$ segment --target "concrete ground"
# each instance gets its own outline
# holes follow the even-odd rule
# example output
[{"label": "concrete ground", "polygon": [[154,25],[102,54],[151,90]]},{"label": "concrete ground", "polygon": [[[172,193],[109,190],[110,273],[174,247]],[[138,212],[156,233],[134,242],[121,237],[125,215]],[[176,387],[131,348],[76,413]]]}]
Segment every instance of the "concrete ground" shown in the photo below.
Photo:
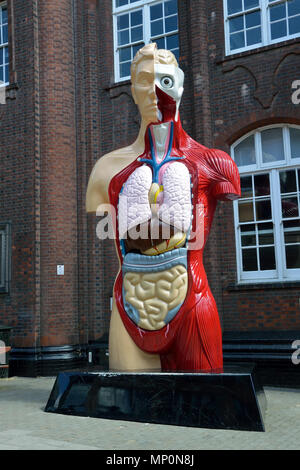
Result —
[{"label": "concrete ground", "polygon": [[70,416],[48,413],[43,412],[56,378],[26,378],[14,377],[9,379],[0,379],[0,450],[151,450],[226,450],[283,449],[300,450],[300,390],[280,389],[266,387],[265,392],[268,404],[265,420],[266,432],[254,432],[204,429],[109,420],[102,419]]}]

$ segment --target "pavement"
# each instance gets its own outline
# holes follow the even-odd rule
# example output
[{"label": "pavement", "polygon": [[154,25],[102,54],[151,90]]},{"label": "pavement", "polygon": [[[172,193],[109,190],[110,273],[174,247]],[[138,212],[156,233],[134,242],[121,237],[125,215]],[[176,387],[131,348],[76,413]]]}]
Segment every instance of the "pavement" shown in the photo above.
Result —
[{"label": "pavement", "polygon": [[135,450],[154,450],[158,451],[191,450],[300,450],[300,390],[265,387],[265,393],[268,405],[265,417],[265,432],[255,432],[205,429],[153,424],[109,420],[94,418],[69,416],[43,412],[56,378],[48,377],[29,378],[13,377],[8,379],[0,379],[0,450],[104,450],[108,451]]}]

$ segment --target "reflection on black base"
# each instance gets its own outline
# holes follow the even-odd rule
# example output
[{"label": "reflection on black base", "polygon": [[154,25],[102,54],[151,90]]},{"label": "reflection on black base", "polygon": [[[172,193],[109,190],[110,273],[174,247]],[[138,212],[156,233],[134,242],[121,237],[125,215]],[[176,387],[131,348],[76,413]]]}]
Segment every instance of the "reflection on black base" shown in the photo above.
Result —
[{"label": "reflection on black base", "polygon": [[224,373],[219,374],[215,373],[129,372],[108,372],[90,369],[63,372],[59,373],[45,409],[46,412],[141,422],[219,429],[229,429],[255,431],[264,431],[263,415],[265,410],[266,402],[263,389],[258,382],[252,365],[248,365],[242,366],[225,366]]}]

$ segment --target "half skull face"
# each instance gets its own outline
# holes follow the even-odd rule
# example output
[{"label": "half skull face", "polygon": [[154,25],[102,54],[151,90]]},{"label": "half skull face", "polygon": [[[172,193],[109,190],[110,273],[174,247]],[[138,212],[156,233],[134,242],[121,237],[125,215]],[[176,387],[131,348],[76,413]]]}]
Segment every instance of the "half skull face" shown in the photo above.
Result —
[{"label": "half skull face", "polygon": [[138,106],[143,119],[147,122],[157,122],[173,119],[178,120],[178,110],[183,92],[184,74],[182,70],[175,65],[155,64],[153,59],[145,59],[138,64],[135,82],[132,84],[132,93],[135,102]]},{"label": "half skull face", "polygon": [[156,64],[154,66],[155,86],[158,103],[158,108],[161,115],[158,119],[174,118],[176,122],[178,118],[178,112],[181,99],[183,93],[184,75],[183,71],[178,67],[174,65]]}]

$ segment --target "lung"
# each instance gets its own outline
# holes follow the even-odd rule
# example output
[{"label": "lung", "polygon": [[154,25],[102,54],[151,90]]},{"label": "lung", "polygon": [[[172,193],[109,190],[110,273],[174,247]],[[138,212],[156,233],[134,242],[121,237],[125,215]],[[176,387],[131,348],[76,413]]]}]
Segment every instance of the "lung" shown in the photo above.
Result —
[{"label": "lung", "polygon": [[166,223],[175,227],[185,233],[187,233],[190,227],[192,210],[191,195],[191,187],[189,171],[183,163],[179,162],[173,162],[166,165],[166,168],[163,167],[161,171],[162,172],[163,202],[158,212],[159,219]]},{"label": "lung", "polygon": [[[158,218],[167,224],[173,226],[184,233],[188,232],[191,222],[192,205],[191,201],[190,178],[189,172],[186,166],[180,162],[169,162],[159,170],[159,178],[161,185],[161,196],[158,203],[159,209],[157,214]],[[152,171],[150,167],[144,164],[144,165],[134,170],[125,183],[119,198],[119,230],[120,238],[124,238],[129,230],[151,219],[153,215],[149,201],[149,192],[153,184]]]},{"label": "lung", "polygon": [[148,196],[152,182],[152,171],[149,166],[143,165],[135,170],[129,177],[125,183],[119,198],[119,208],[118,213],[119,221],[119,234],[120,238],[124,238],[128,230],[151,219],[151,210]]}]

